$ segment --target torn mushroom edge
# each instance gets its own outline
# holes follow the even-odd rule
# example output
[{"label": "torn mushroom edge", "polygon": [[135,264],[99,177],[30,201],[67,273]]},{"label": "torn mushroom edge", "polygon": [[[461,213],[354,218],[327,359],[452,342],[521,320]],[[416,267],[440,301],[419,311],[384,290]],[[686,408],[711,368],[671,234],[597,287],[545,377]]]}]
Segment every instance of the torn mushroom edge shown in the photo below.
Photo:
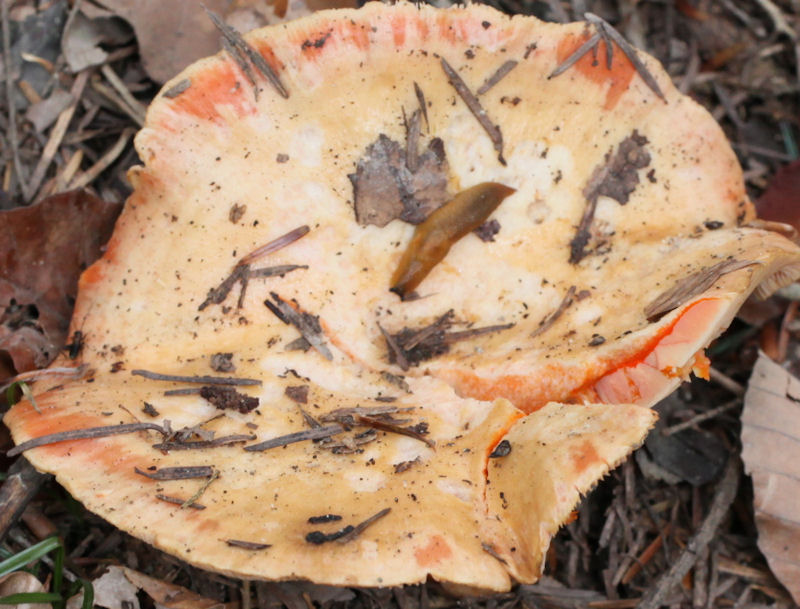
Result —
[{"label": "torn mushroom edge", "polygon": [[[705,300],[723,301],[713,321],[695,340],[687,344],[684,351],[685,357],[675,361],[664,362],[658,370],[664,381],[659,390],[644,401],[634,402],[641,406],[651,407],[670,394],[694,371],[694,360],[697,355],[703,355],[705,350],[729,325],[746,299],[752,294],[761,299],[765,299],[778,290],[800,279],[800,257],[792,243],[780,235],[760,230],[772,240],[785,243],[785,250],[774,247],[766,259],[755,260],[753,265],[722,276],[708,289],[664,316],[661,320],[645,328],[640,332],[649,333],[671,325],[695,305]],[[626,368],[622,365],[591,381],[583,394],[585,403],[602,401],[591,395],[596,385],[604,378]],[[744,289],[735,289],[744,281],[748,286]]]}]

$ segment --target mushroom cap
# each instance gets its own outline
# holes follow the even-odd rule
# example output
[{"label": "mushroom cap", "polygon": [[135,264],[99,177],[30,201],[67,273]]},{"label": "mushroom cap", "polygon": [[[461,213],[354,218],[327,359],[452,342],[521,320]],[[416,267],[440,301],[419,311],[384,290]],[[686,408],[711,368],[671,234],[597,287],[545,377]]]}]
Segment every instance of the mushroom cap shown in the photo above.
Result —
[{"label": "mushroom cap", "polygon": [[[54,475],[76,498],[120,528],[199,566],[242,577],[368,586],[421,582],[428,576],[468,588],[501,590],[539,577],[546,546],[582,495],[641,442],[656,416],[647,407],[674,389],[690,370],[707,367],[701,350],[725,327],[749,293],[775,289],[800,275],[799,248],[776,233],[747,227],[754,216],[735,157],[714,119],[674,88],[654,60],[638,54],[664,97],[657,95],[616,45],[609,69],[603,44],[557,76],[552,72],[592,35],[583,24],[555,25],[527,17],[510,18],[481,5],[449,9],[371,3],[357,11],[324,11],[302,20],[252,32],[245,39],[274,70],[289,95],[283,98],[252,66],[225,53],[196,63],[169,83],[151,106],[136,145],[144,164],[129,174],[135,186],[104,257],[83,273],[73,324],[87,338],[79,361],[93,371],[90,377],[37,389],[37,408],[23,400],[4,417],[18,443],[54,432],[150,420],[141,410],[147,402],[160,425],[255,436],[251,443],[309,429],[310,421],[342,420],[343,408],[372,409],[340,438],[251,452],[236,444],[189,450],[154,448],[161,438],[153,431],[61,442],[25,451],[33,465]],[[400,301],[389,283],[416,228],[404,219],[486,181],[516,189],[493,211],[493,242],[469,234],[457,240],[417,287],[419,299]],[[260,385],[238,389],[261,402],[252,412],[221,411],[197,394],[165,396],[163,390],[184,387],[131,374],[141,369],[174,375],[208,375],[211,355],[232,352],[236,376],[257,379]],[[174,505],[156,496],[188,499],[204,485],[202,480],[154,480],[134,471],[203,464],[220,473],[194,501],[204,509]],[[408,337],[450,312],[445,325],[432,328],[435,342],[408,365],[390,356],[384,332],[410,352]],[[453,84],[459,77],[472,93],[509,60],[517,63],[470,108]],[[306,225],[308,234],[263,257],[248,257],[266,242]],[[254,273],[245,287],[230,279],[245,266]],[[366,521],[369,525],[337,540],[332,533]],[[269,276],[258,268],[304,265]],[[310,516],[339,515],[342,519],[315,525]],[[229,539],[271,546],[228,545]],[[227,277],[235,289],[221,295]],[[491,326],[493,331],[456,334]],[[416,425],[410,436],[395,432]]]}]

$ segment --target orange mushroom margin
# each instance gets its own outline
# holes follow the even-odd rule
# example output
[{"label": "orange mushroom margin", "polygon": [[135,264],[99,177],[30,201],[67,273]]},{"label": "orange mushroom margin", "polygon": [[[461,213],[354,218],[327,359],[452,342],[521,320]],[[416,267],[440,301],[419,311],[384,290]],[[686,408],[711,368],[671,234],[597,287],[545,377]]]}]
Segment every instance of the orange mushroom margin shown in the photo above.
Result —
[{"label": "orange mushroom margin", "polygon": [[[691,368],[704,369],[702,350],[727,324],[749,292],[774,289],[800,275],[798,247],[778,235],[746,226],[754,217],[735,157],[710,115],[678,93],[652,59],[637,55],[662,92],[658,95],[616,44],[610,65],[587,54],[560,75],[555,70],[593,34],[588,26],[547,24],[477,6],[451,10],[374,4],[357,11],[326,12],[246,36],[267,69],[242,50],[202,60],[166,85],[135,142],[145,165],[130,172],[135,189],[104,257],[84,273],[72,326],[87,337],[79,359],[55,362],[92,371],[79,380],[36,387],[38,411],[24,401],[4,418],[18,442],[70,430],[147,423],[128,434],[62,442],[25,451],[32,464],[56,477],[76,498],[120,528],[195,564],[240,577],[370,586],[421,582],[428,576],[463,587],[498,590],[538,578],[549,539],[588,489],[641,442],[655,417],[647,407],[676,387]],[[400,300],[389,284],[420,217],[471,186],[493,181],[516,191],[500,203],[483,232],[460,238],[417,286],[417,299]],[[209,375],[254,381],[225,393]],[[275,237],[283,247],[252,256]],[[395,206],[376,209],[370,195]],[[277,437],[277,447],[257,449]]]}]

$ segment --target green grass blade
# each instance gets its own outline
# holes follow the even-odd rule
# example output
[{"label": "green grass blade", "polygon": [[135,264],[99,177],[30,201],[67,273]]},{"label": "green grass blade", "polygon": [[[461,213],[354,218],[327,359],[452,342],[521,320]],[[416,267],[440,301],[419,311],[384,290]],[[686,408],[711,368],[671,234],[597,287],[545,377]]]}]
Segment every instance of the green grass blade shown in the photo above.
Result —
[{"label": "green grass blade", "polygon": [[55,537],[50,537],[28,548],[1,562],[0,563],[0,577],[7,574],[20,569],[29,563],[38,560],[54,549],[61,547],[61,543],[59,539]]},{"label": "green grass blade", "polygon": [[13,605],[25,603],[47,603],[61,601],[62,597],[58,594],[54,593],[36,592],[30,592],[28,593],[18,593],[2,597],[0,597],[0,605]]},{"label": "green grass blade", "polygon": [[[63,544],[59,544],[55,551],[54,565],[52,570],[53,574],[53,578],[52,589],[56,592],[60,593],[62,589],[63,579],[63,572],[65,556],[65,552]],[[63,603],[53,604],[56,609],[63,607]]]},{"label": "green grass blade", "polygon": [[83,586],[84,594],[82,606],[82,609],[93,609],[94,601],[94,592],[92,583],[86,580],[81,579],[81,583]]}]

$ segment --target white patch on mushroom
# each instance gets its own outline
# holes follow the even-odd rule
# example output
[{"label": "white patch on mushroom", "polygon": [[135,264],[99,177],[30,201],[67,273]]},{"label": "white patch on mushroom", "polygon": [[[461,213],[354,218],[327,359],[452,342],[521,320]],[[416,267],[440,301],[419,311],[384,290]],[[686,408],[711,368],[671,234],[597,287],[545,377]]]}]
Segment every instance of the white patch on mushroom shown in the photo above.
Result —
[{"label": "white patch on mushroom", "polygon": [[444,492],[450,494],[467,503],[471,503],[474,499],[474,488],[463,481],[450,479],[441,479],[437,481],[437,487]]},{"label": "white patch on mushroom", "polygon": [[322,149],[325,143],[324,132],[318,125],[312,123],[294,132],[290,138],[287,147],[289,158],[306,167],[318,167],[322,161]]},{"label": "white patch on mushroom", "polygon": [[573,325],[580,326],[593,323],[602,316],[605,310],[602,306],[589,304],[584,305],[581,303],[574,311],[571,316]]},{"label": "white patch on mushroom", "polygon": [[551,208],[541,196],[537,193],[535,199],[529,203],[527,210],[527,217],[535,224],[542,224],[551,213]]},{"label": "white patch on mushroom", "polygon": [[386,476],[383,474],[374,470],[370,471],[361,469],[354,471],[349,471],[344,473],[344,478],[350,483],[351,487],[354,492],[376,492],[384,486],[386,481]]}]

